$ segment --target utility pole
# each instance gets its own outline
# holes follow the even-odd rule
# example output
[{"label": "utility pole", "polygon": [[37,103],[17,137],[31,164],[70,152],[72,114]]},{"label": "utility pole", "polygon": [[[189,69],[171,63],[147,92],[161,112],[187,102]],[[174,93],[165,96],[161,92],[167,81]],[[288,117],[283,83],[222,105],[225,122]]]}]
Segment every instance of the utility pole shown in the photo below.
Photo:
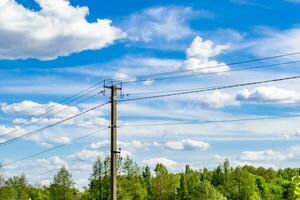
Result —
[{"label": "utility pole", "polygon": [[111,199],[113,200],[117,200],[117,154],[121,152],[119,151],[117,151],[117,102],[118,90],[121,90],[121,88],[117,87],[117,86],[113,84],[110,86],[105,86],[103,87],[111,90],[111,126],[110,124],[111,132]]}]

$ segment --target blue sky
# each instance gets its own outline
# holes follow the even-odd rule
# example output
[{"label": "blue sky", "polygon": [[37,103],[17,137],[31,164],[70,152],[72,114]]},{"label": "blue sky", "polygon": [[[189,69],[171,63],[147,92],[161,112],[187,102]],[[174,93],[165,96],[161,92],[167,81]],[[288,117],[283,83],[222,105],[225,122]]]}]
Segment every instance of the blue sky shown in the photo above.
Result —
[{"label": "blue sky", "polygon": [[[300,52],[300,17],[298,13],[300,1],[296,0],[267,1],[225,0],[212,3],[208,0],[196,1],[114,1],[18,0],[4,0],[0,5],[0,134],[11,132],[7,137],[0,138],[2,142],[60,120],[108,100],[108,96],[99,95],[81,104],[74,106],[61,103],[67,97],[105,79],[134,77],[140,74],[158,73],[175,70],[189,70],[193,73],[216,73],[211,75],[195,76],[173,80],[137,82],[123,84],[123,93],[130,93],[219,86],[293,76],[299,74],[299,63],[287,64],[273,67],[232,72],[225,72],[231,69],[294,61],[300,60],[298,55],[233,66],[225,65],[228,63],[296,52]],[[278,120],[193,125],[138,127],[124,127],[119,130],[119,142],[123,156],[129,155],[141,165],[153,165],[160,161],[174,171],[181,171],[187,163],[196,168],[206,167],[211,168],[216,166],[227,157],[233,165],[251,164],[277,168],[299,166],[300,162],[300,130],[298,117]],[[300,103],[300,88],[297,79],[274,83],[156,99],[123,103],[119,104],[119,124],[155,123],[215,120],[297,114]],[[65,164],[73,174],[79,188],[87,184],[91,164],[99,154],[104,157],[108,152],[109,131],[106,130],[98,134],[56,150],[30,159],[7,166],[4,170],[7,176],[26,173],[33,184],[48,184],[57,168]],[[109,121],[109,106],[105,106],[64,124],[44,131],[0,149],[1,160],[4,164],[47,149],[60,144],[68,144],[71,140],[106,126]],[[10,125],[51,106],[68,111],[32,119],[34,126],[26,128],[19,126],[11,128]],[[219,64],[225,64],[221,69],[211,67]]]}]

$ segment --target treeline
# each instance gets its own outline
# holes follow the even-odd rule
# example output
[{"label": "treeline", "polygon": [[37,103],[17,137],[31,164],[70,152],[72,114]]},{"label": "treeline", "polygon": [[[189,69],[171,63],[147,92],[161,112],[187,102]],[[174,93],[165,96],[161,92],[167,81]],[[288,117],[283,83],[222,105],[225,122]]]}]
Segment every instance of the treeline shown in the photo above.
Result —
[{"label": "treeline", "polygon": [[[187,165],[185,171],[181,173],[171,173],[163,164],[157,163],[153,173],[149,167],[140,168],[130,157],[118,163],[118,199],[123,200],[223,200],[227,199],[236,200],[277,200],[282,199],[286,200],[299,198],[298,194],[300,190],[298,187],[298,180],[300,169],[289,168],[276,170],[269,168],[248,166],[232,168],[227,160],[215,169],[211,170],[205,168],[200,170],[193,170]],[[98,158],[93,167],[92,173],[89,179],[89,184],[82,192],[75,188],[72,176],[65,167],[61,168],[54,177],[51,184],[47,186],[40,187],[29,185],[25,176],[26,175],[11,177],[5,180],[2,175],[0,178],[0,200],[106,200],[110,199],[110,164],[109,157],[103,160]]]}]

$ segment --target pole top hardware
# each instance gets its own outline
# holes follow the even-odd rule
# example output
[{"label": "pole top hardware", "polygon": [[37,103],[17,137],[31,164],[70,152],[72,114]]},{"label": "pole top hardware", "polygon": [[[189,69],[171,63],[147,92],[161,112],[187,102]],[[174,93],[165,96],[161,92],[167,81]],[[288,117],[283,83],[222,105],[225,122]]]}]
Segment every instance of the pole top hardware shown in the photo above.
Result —
[{"label": "pole top hardware", "polygon": [[[112,88],[116,88],[118,90],[122,90],[122,83],[117,83],[116,85],[113,81],[109,81],[109,82],[108,84],[106,80],[104,80],[103,83],[103,88],[112,89]],[[121,87],[116,86],[118,85],[121,85]]]}]

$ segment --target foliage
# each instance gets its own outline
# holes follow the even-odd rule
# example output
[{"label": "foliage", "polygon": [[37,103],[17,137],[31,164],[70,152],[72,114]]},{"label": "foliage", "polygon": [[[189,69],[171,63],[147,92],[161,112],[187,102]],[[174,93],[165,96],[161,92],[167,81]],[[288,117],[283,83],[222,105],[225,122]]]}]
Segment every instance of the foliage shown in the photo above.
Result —
[{"label": "foliage", "polygon": [[299,176],[294,176],[292,180],[295,185],[294,196],[296,200],[300,200],[300,176],[298,175]]},{"label": "foliage", "polygon": [[63,166],[54,177],[52,182],[49,187],[50,195],[50,199],[53,200],[73,200],[77,193],[76,189],[73,188],[74,184],[73,179],[72,181],[72,176],[68,171],[65,166]]},{"label": "foliage", "polygon": [[[130,157],[118,161],[118,199],[123,200],[224,200],[228,199],[233,200],[281,200],[285,199],[289,200],[296,199],[300,200],[300,170],[297,168],[276,169],[269,168],[246,166],[231,167],[227,159],[221,166],[211,170],[205,168],[200,170],[193,170],[187,165],[185,171],[180,173],[172,173],[161,163],[157,163],[153,171],[147,165],[143,168],[139,167]],[[77,190],[74,186],[74,182],[70,173],[65,166],[59,169],[52,182],[49,186],[38,187],[29,185],[25,175],[9,177],[5,179],[4,173],[0,170],[0,200],[86,200],[106,200],[110,199],[110,158],[102,159],[98,157],[92,168],[92,172],[89,181],[89,185],[82,191]]]}]

